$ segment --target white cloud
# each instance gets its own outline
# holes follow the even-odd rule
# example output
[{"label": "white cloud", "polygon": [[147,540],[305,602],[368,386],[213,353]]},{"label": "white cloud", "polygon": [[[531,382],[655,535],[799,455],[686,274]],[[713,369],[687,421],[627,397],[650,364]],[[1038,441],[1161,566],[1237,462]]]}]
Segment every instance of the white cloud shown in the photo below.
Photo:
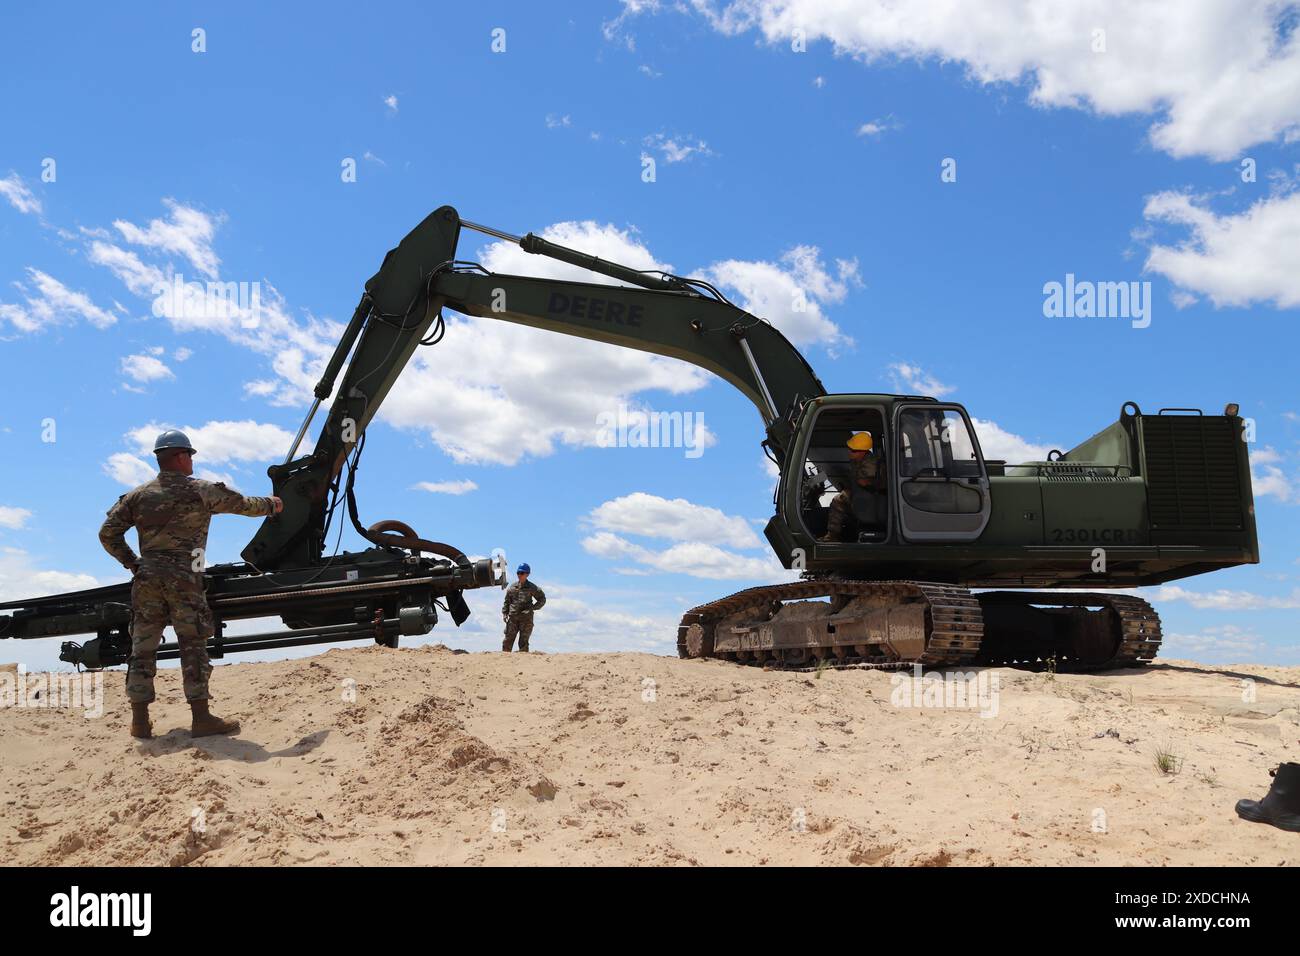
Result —
[{"label": "white cloud", "polygon": [[213,248],[212,244],[219,221],[195,208],[181,204],[171,199],[163,199],[171,213],[166,220],[154,218],[144,228],[125,220],[116,220],[113,225],[128,243],[142,246],[152,251],[183,256],[200,272],[209,278],[216,278],[220,261]]},{"label": "white cloud", "polygon": [[772,556],[756,557],[738,554],[703,541],[691,541],[679,543],[664,550],[656,550],[640,545],[607,531],[601,531],[582,540],[582,547],[590,554],[610,560],[631,560],[660,572],[682,574],[700,578],[721,580],[732,579],[792,580],[792,572],[786,571]]},{"label": "white cloud", "polygon": [[[245,420],[241,421],[211,421],[201,426],[180,426],[196,449],[195,461],[210,465],[246,461],[260,462],[281,459],[287,453],[294,437],[293,433],[274,425]],[[161,432],[178,426],[152,422],[131,430],[125,437],[128,443],[136,447],[138,454],[151,457],[155,440]]]},{"label": "white cloud", "polygon": [[561,116],[556,114],[546,114],[545,123],[547,128],[566,128],[571,126],[571,117],[567,114]]},{"label": "white cloud", "polygon": [[1179,601],[1188,602],[1194,609],[1232,611],[1274,609],[1300,609],[1300,589],[1292,591],[1289,595],[1275,596],[1260,595],[1245,591],[1224,589],[1203,592],[1191,591],[1177,585],[1163,585],[1154,589],[1151,596],[1143,595],[1154,604]]},{"label": "white cloud", "polygon": [[174,360],[178,362],[183,362],[189,359],[193,354],[192,350],[186,347],[179,347],[174,351],[173,356]]},{"label": "white cloud", "polygon": [[104,474],[130,489],[153,479],[157,473],[157,467],[147,463],[140,458],[129,453],[121,452],[110,455],[103,465]]},{"label": "white cloud", "polygon": [[[152,300],[153,311],[167,320],[176,332],[210,331],[268,358],[278,378],[246,389],[275,403],[297,405],[310,400],[312,389],[344,328],[340,323],[313,318],[296,319],[274,286],[263,280],[258,281],[259,296],[255,306],[251,299],[251,283],[245,302],[237,296],[208,296],[202,284],[187,279],[181,295],[172,294],[173,282],[178,273],[170,262],[161,267],[143,262],[135,252],[107,241],[102,230],[82,229],[89,238],[88,260],[109,269],[135,295]],[[219,260],[209,244],[218,222],[199,210],[169,202],[175,220],[189,231],[192,256],[215,267]],[[169,235],[164,225],[154,230],[155,219],[148,230],[125,229],[129,233]],[[185,241],[178,235],[169,240],[178,255],[184,255]],[[178,362],[191,355],[189,348],[177,351]]]},{"label": "white cloud", "polygon": [[1280,453],[1268,446],[1250,451],[1251,476],[1253,493],[1256,498],[1272,496],[1283,502],[1290,502],[1298,497],[1295,481],[1286,475],[1279,465],[1282,459]]},{"label": "white cloud", "polygon": [[891,116],[880,118],[862,124],[857,131],[857,136],[864,137],[876,138],[887,132],[898,128],[899,124]]},{"label": "white cloud", "polygon": [[23,308],[12,304],[0,303],[0,319],[9,323],[20,332],[29,332],[34,331],[40,327],[38,323],[33,320]]},{"label": "white cloud", "polygon": [[719,509],[692,503],[683,498],[667,499],[640,491],[601,503],[586,518],[595,527],[602,530],[665,538],[674,541],[706,540],[741,548],[758,548],[763,544],[748,521],[743,517],[727,515]]},{"label": "white cloud", "polygon": [[[293,439],[293,434],[277,426],[246,420],[242,421],[211,421],[202,426],[180,426],[195,447],[195,475],[206,480],[234,483],[230,474],[213,470],[212,466],[250,461],[261,462],[283,459]],[[160,432],[179,426],[154,422],[132,429],[125,436],[127,443],[135,447],[135,453],[121,452],[111,454],[102,467],[106,475],[128,487],[134,487],[150,480],[158,473],[152,449]]]},{"label": "white cloud", "polygon": [[1188,228],[1187,237],[1177,246],[1152,244],[1144,267],[1162,275],[1186,293],[1205,295],[1218,307],[1231,306],[1244,307],[1256,302],[1270,302],[1279,309],[1300,306],[1300,272],[1295,253],[1300,246],[1300,192],[1261,199],[1239,214],[1216,215],[1202,199],[1185,193],[1164,192],[1148,197],[1143,214],[1148,220],[1169,223]]},{"label": "white cloud", "polygon": [[799,245],[784,253],[779,264],[764,261],[724,260],[702,270],[703,277],[733,294],[741,308],[768,321],[783,332],[796,346],[822,344],[833,353],[852,347],[854,341],[824,314],[824,305],[842,302],[851,287],[860,285],[857,260],[836,259],[834,274],[822,263],[820,250],[816,246]]},{"label": "white cloud", "polygon": [[390,94],[382,100],[390,115],[395,115],[399,109],[399,102],[398,97],[394,94]]},{"label": "white cloud", "polygon": [[0,180],[0,197],[4,198],[19,212],[25,214],[35,213],[39,215],[42,211],[42,204],[26,185],[22,178],[14,171],[10,175]]},{"label": "white cloud", "polygon": [[906,394],[919,395],[940,398],[954,391],[954,387],[942,383],[919,366],[905,362],[896,362],[889,365],[889,374],[895,389]]},{"label": "white cloud", "polygon": [[[1068,4],[1039,0],[998,0],[980,5],[978,17],[950,0],[898,4],[889,0],[740,0],[723,4],[696,0],[692,7],[722,34],[735,35],[757,30],[768,43],[787,47],[796,29],[803,30],[809,43],[828,39],[836,53],[867,62],[912,60],[963,63],[971,79],[982,84],[1025,83],[1030,87],[1029,101],[1037,106],[1089,110],[1101,116],[1151,115],[1151,143],[1175,157],[1198,155],[1228,161],[1253,144],[1277,140],[1289,142],[1300,136],[1300,31],[1286,31],[1281,26],[1291,15],[1290,8],[1270,0],[1206,0],[1200,3],[1105,0]],[[623,14],[605,25],[607,35],[616,34],[628,16],[667,8],[644,0],[625,0]]]},{"label": "white cloud", "polygon": [[[678,360],[488,319],[460,319],[450,314],[444,339],[436,348],[418,350],[386,400],[379,416],[391,425],[425,431],[458,463],[487,462],[514,464],[525,456],[549,456],[558,444],[595,447],[600,437],[597,416],[601,411],[635,405],[634,393],[657,388],[677,395],[702,388],[712,377],[702,370]],[[636,268],[667,270],[631,232],[589,221],[558,223],[542,233],[549,240]],[[530,255],[514,244],[492,243],[479,252],[478,260],[492,272],[594,282],[613,281],[552,259]]]},{"label": "white cloud", "polygon": [[107,267],[131,292],[139,296],[152,295],[155,288],[170,281],[170,275],[157,267],[145,264],[134,251],[127,250],[101,239],[94,239],[89,245],[88,257],[91,262]]},{"label": "white cloud", "polygon": [[478,485],[474,481],[466,479],[460,480],[437,482],[419,482],[411,487],[415,490],[421,490],[432,493],[438,493],[454,495],[462,495],[478,489]]},{"label": "white cloud", "polygon": [[1168,633],[1162,639],[1161,656],[1176,656],[1191,655],[1221,658],[1227,655],[1240,655],[1239,659],[1251,659],[1267,648],[1267,644],[1253,631],[1232,625],[1218,627],[1208,627],[1197,633]]},{"label": "white cloud", "polygon": [[32,516],[32,512],[27,509],[9,506],[0,506],[0,527],[16,530],[22,529],[28,519]]},{"label": "white cloud", "polygon": [[979,419],[972,416],[971,421],[977,435],[981,449],[986,460],[1001,460],[1013,464],[1031,461],[1043,461],[1053,446],[1032,443],[1015,434],[1008,432],[993,422]]},{"label": "white cloud", "polygon": [[675,163],[685,161],[694,156],[711,156],[715,155],[704,141],[695,137],[677,135],[669,136],[661,133],[644,137],[643,146],[659,150],[667,163]]},{"label": "white cloud", "polygon": [[69,289],[59,281],[41,270],[29,267],[27,273],[36,290],[31,295],[21,283],[15,283],[24,295],[26,307],[9,304],[0,304],[0,319],[5,319],[21,332],[34,332],[50,325],[81,318],[102,329],[114,324],[118,320],[112,313],[98,307],[83,293]]},{"label": "white cloud", "polygon": [[[613,569],[619,573],[644,574],[646,568],[656,572],[680,574],[709,579],[733,579],[788,580],[793,578],[770,554],[759,557],[736,553],[719,545],[745,549],[765,548],[764,544],[746,518],[727,515],[719,509],[692,503],[684,499],[669,499],[638,492],[605,502],[592,511],[585,521],[599,530],[582,540],[582,546],[588,553],[612,561],[630,561],[641,567]],[[678,542],[663,550],[635,543],[615,532]]]},{"label": "white cloud", "polygon": [[122,373],[138,382],[144,383],[166,379],[170,379],[175,377],[169,367],[153,355],[135,354],[122,358],[121,363]]},{"label": "white cloud", "polygon": [[91,575],[44,569],[39,568],[27,551],[14,548],[0,548],[0,600],[9,601],[79,590],[100,586],[101,582]]}]

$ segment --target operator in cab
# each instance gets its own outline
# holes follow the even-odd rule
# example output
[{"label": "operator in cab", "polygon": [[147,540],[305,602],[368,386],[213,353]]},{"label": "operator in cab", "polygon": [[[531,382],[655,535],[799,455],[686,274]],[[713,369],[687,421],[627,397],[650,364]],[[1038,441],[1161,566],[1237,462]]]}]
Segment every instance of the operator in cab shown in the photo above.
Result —
[{"label": "operator in cab", "polygon": [[849,488],[839,492],[830,502],[826,534],[820,540],[827,542],[842,542],[856,539],[859,526],[872,524],[860,520],[861,514],[877,515],[881,514],[885,493],[885,474],[882,460],[873,454],[873,440],[870,432],[864,431],[853,434],[847,443],[851,468]]}]

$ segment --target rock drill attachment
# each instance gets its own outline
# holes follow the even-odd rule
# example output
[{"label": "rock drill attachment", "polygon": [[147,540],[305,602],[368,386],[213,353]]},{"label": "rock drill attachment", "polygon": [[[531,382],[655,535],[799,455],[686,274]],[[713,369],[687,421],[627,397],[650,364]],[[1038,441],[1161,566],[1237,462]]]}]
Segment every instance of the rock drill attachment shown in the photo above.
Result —
[{"label": "rock drill attachment", "polygon": [[[401,637],[427,634],[438,621],[438,609],[445,611],[459,627],[471,614],[463,596],[463,590],[506,584],[503,558],[455,562],[431,559],[377,547],[360,553],[343,553],[323,566],[260,574],[245,564],[216,565],[205,572],[208,601],[215,621],[215,635],[207,641],[210,657],[221,658],[227,653],[373,638],[377,644],[396,648]],[[62,644],[60,660],[93,669],[124,664],[130,656],[131,584],[125,584],[1,604],[0,637],[33,638],[92,633],[96,636],[83,644],[68,640]],[[229,621],[279,616],[289,630],[226,635],[224,631]],[[175,642],[162,644],[157,657],[165,660],[180,657]]]}]

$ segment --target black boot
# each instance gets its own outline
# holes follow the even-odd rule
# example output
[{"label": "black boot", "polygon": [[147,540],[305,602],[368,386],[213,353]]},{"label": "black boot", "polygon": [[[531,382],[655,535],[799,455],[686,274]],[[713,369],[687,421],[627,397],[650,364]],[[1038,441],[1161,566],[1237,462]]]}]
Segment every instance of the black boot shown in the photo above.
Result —
[{"label": "black boot", "polygon": [[1236,812],[1242,818],[1250,821],[1267,823],[1287,831],[1300,832],[1300,763],[1282,763],[1275,772],[1272,785],[1267,795],[1260,801],[1241,799],[1236,805]]}]

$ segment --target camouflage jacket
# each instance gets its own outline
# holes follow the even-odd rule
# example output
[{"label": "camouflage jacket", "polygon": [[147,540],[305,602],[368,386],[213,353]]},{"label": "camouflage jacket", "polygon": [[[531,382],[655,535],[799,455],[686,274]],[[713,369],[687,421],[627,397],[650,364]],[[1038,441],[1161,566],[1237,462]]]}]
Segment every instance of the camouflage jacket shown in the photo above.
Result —
[{"label": "camouflage jacket", "polygon": [[[174,472],[160,472],[157,477],[122,496],[109,511],[98,535],[105,550],[130,570],[140,560],[160,560],[204,566],[207,534],[211,515],[222,513],[261,516],[273,514],[274,506],[270,497],[246,497],[220,483],[196,479]],[[125,540],[126,530],[135,526],[142,556],[139,560]]]},{"label": "camouflage jacket", "polygon": [[543,607],[546,601],[546,597],[542,589],[530,580],[521,584],[517,581],[509,586],[505,593],[503,605],[503,615],[508,616],[523,614],[530,614],[534,611]]},{"label": "camouflage jacket", "polygon": [[873,490],[881,490],[884,486],[884,473],[883,462],[879,459],[869,456],[865,456],[860,460],[852,463],[852,484],[849,490],[855,490],[861,488]]}]

